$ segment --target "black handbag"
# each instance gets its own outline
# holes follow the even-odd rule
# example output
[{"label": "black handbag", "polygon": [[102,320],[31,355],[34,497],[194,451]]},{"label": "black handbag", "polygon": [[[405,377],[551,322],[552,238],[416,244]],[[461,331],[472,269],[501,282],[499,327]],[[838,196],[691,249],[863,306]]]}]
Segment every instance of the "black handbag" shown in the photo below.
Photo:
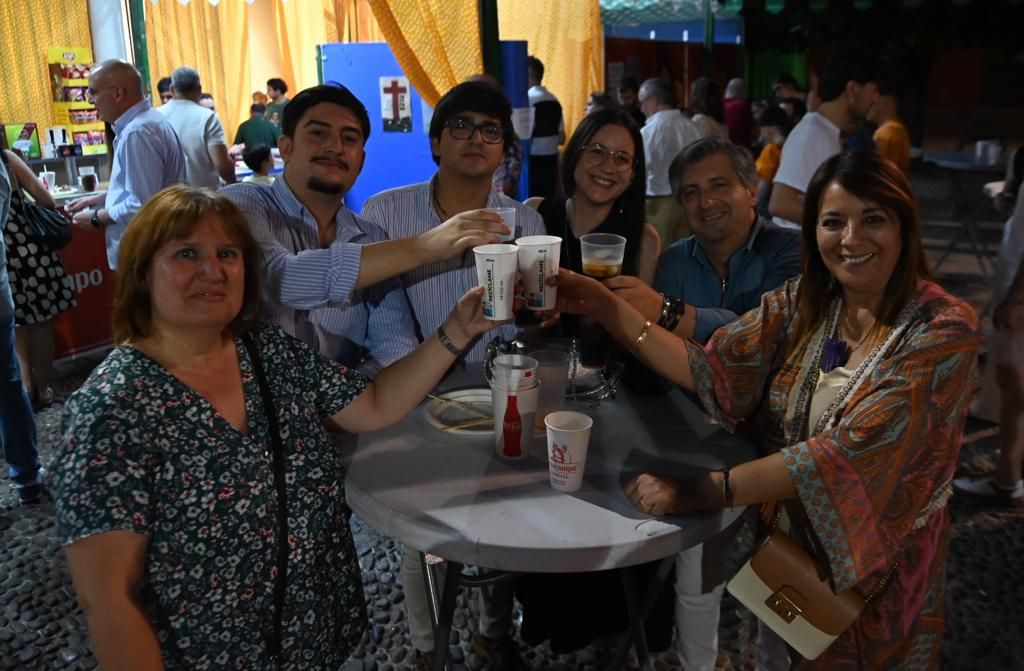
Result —
[{"label": "black handbag", "polygon": [[26,228],[25,233],[34,240],[54,250],[61,249],[71,241],[71,231],[67,220],[56,211],[41,206],[28,200],[22,196],[22,213]]},{"label": "black handbag", "polygon": [[19,216],[24,227],[24,232],[26,236],[39,243],[54,250],[61,249],[71,241],[71,231],[69,222],[58,212],[41,206],[26,197],[25,193],[9,166],[6,156],[0,151],[0,157],[7,168],[12,187],[18,190],[18,197],[11,200],[11,216]]}]

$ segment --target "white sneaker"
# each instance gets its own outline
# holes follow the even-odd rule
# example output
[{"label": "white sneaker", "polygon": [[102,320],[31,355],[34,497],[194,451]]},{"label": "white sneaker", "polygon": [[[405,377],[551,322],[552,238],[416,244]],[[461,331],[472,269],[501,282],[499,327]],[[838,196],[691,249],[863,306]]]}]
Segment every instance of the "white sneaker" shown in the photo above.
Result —
[{"label": "white sneaker", "polygon": [[990,476],[977,479],[963,478],[955,478],[953,482],[954,490],[972,496],[983,498],[998,499],[1005,503],[1011,503],[1024,502],[1024,481],[1018,480],[1013,487],[1007,488],[997,482]]}]

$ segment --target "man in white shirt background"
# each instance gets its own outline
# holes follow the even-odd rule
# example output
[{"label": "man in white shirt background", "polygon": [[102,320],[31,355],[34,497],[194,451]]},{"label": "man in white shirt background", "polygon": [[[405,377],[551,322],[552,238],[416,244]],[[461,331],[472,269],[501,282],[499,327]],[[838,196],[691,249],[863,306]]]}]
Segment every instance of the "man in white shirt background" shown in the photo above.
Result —
[{"label": "man in white shirt background", "polygon": [[186,182],[193,186],[219,189],[221,179],[228,184],[235,183],[234,163],[229,157],[223,128],[221,122],[214,111],[200,104],[202,91],[199,73],[191,67],[183,66],[174,70],[171,77],[172,100],[160,107],[159,111],[164,114],[180,139],[186,158]]},{"label": "man in white shirt background", "polygon": [[690,235],[683,209],[673,197],[668,177],[669,166],[685,146],[701,138],[700,129],[677,108],[674,92],[670,84],[661,79],[654,78],[643,81],[639,93],[639,108],[646,117],[646,123],[641,129],[646,160],[647,198],[646,221],[657,229],[664,249],[676,241]]},{"label": "man in white shirt background", "polygon": [[879,97],[879,75],[875,58],[871,52],[861,49],[844,49],[833,54],[822,77],[820,93],[823,102],[816,111],[806,114],[790,133],[783,148],[779,168],[774,179],[769,209],[777,224],[799,228],[804,207],[803,196],[813,175],[823,162],[842,151],[841,133],[852,131],[858,122],[864,119]]}]

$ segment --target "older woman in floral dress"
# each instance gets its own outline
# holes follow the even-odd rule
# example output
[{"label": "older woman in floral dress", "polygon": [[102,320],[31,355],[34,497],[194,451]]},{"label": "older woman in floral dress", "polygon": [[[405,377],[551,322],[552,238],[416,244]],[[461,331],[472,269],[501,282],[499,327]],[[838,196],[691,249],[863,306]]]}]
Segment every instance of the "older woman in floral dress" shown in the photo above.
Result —
[{"label": "older woman in floral dress", "polygon": [[479,288],[466,293],[437,334],[409,355],[381,372],[373,382],[323,357],[274,326],[253,323],[259,313],[258,248],[239,209],[225,197],[203,189],[169,187],[152,198],[134,219],[121,242],[113,324],[118,346],[67,401],[63,437],[55,459],[53,486],[71,574],[88,623],[96,657],[104,669],[340,669],[366,627],[365,604],[344,500],[342,455],[324,429],[324,421],[356,433],[398,421],[422,400],[472,338],[495,325],[481,316]]},{"label": "older woman in floral dress", "polygon": [[[800,669],[937,669],[943,636],[949,517],[946,508],[971,389],[974,356],[980,340],[975,312],[930,281],[921,244],[916,207],[909,185],[899,169],[872,151],[835,156],[820,167],[807,191],[803,227],[803,275],[764,295],[760,307],[718,330],[706,346],[681,340],[652,324],[595,280],[566,272],[555,279],[564,309],[594,314],[611,333],[657,371],[698,394],[710,415],[728,429],[752,423],[762,435],[763,457],[723,473],[715,471],[687,483],[644,473],[628,484],[626,492],[637,507],[655,516],[790,499],[816,540],[809,548],[828,569],[835,591],[853,589],[866,596],[892,570],[892,580],[824,654]],[[788,660],[772,659],[768,667],[787,666]]]}]

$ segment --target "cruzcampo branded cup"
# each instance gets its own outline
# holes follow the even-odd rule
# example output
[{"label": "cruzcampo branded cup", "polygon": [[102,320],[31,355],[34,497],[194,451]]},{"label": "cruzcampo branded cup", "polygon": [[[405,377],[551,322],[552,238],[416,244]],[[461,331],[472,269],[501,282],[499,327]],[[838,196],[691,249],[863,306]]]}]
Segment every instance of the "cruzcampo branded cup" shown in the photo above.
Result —
[{"label": "cruzcampo branded cup", "polygon": [[513,315],[515,280],[518,262],[518,248],[511,244],[491,244],[474,247],[479,285],[485,288],[483,300],[483,313],[487,319],[501,321],[511,319]]},{"label": "cruzcampo branded cup", "polygon": [[585,414],[573,411],[561,411],[548,414],[545,418],[550,484],[553,489],[563,492],[575,492],[581,488],[587,455],[587,451],[593,420]]},{"label": "cruzcampo branded cup", "polygon": [[556,236],[538,235],[517,238],[516,243],[519,249],[518,257],[519,269],[522,275],[527,309],[533,310],[548,310],[556,307],[557,288],[546,284],[547,278],[558,273],[560,257],[561,238]]},{"label": "cruzcampo branded cup", "polygon": [[498,214],[502,217],[503,223],[510,231],[508,234],[499,234],[499,237],[502,241],[511,242],[515,236],[516,228],[516,209],[511,207],[498,207],[496,208],[485,208],[486,211],[492,212]]},{"label": "cruzcampo branded cup", "polygon": [[494,419],[495,450],[499,457],[509,459],[521,459],[527,456],[532,438],[539,390],[539,385],[534,377],[529,387],[514,389],[507,389],[492,383],[492,403]]},{"label": "cruzcampo branded cup", "polygon": [[607,279],[621,274],[627,239],[619,235],[604,233],[592,233],[580,236],[580,242],[583,273],[599,280]]}]

